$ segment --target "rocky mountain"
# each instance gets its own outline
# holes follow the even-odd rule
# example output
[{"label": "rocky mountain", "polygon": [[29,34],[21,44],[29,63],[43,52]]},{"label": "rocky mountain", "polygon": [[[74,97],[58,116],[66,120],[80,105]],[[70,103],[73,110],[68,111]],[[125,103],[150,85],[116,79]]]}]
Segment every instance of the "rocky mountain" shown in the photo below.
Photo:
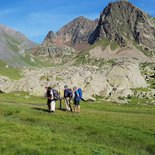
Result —
[{"label": "rocky mountain", "polygon": [[44,43],[48,42],[55,43],[61,45],[59,44],[64,44],[68,46],[73,47],[78,50],[81,50],[86,48],[87,46],[88,48],[88,38],[89,38],[91,33],[93,32],[96,27],[97,23],[97,20],[90,20],[82,16],[80,16],[64,26],[55,34],[54,33],[50,31],[46,37],[44,41]]},{"label": "rocky mountain", "polygon": [[[146,13],[142,11],[131,3],[127,1],[118,1],[110,3],[101,13],[99,19],[93,21],[81,16],[75,19],[63,27],[56,33],[50,31],[45,38],[43,44],[44,49],[47,49],[48,46],[54,46],[54,47],[58,46],[58,51],[60,46],[63,52],[63,46],[72,47],[76,50],[81,51],[85,50],[90,51],[88,55],[93,58],[112,59],[128,59],[132,58],[141,62],[146,62],[144,61],[150,62],[155,61],[155,21],[153,17],[151,17]],[[45,50],[44,53],[49,53],[49,50]],[[93,48],[97,46],[94,51]],[[50,50],[51,55],[52,55],[52,51]],[[90,45],[94,45],[91,48]],[[53,49],[52,47],[48,49]],[[75,51],[71,53],[76,53]],[[83,53],[80,54],[84,55]]]},{"label": "rocky mountain", "polygon": [[97,19],[96,21],[92,21],[82,16],[75,19],[63,27],[57,32],[55,33],[51,31],[49,31],[42,44],[32,49],[32,53],[35,55],[42,57],[49,60],[50,62],[50,58],[53,63],[59,63],[70,61],[67,59],[70,59],[76,52],[74,51],[78,50],[82,50],[85,49],[89,46],[88,41],[88,39],[91,33],[95,29],[97,24]]},{"label": "rocky mountain", "polygon": [[92,34],[89,39],[89,43],[93,44],[95,42],[101,39],[106,37],[117,42],[118,44],[122,46],[127,46],[132,40],[132,42],[136,42],[150,49],[155,50],[155,20],[147,14],[139,9],[129,2],[127,1],[117,1],[111,3],[101,12],[98,24],[95,30]]},{"label": "rocky mountain", "polygon": [[35,46],[36,44],[28,39],[22,34],[21,33],[7,27],[3,25],[0,25],[0,60],[5,62],[11,65],[16,66],[25,66],[27,65],[26,61],[25,63],[23,58],[22,60],[22,56],[25,52],[25,50],[29,49]]},{"label": "rocky mountain", "polygon": [[90,20],[82,16],[75,19],[66,25],[57,32],[57,34],[58,38],[62,38],[62,42],[79,50],[81,50],[85,48],[88,42],[88,39],[96,27],[98,20]]},{"label": "rocky mountain", "polygon": [[97,24],[97,20],[90,20],[82,16],[80,16],[67,24],[61,28],[58,32],[54,33],[55,32],[49,31],[49,32],[45,38],[43,44],[48,44],[49,46],[49,43],[54,44],[59,46],[61,45],[65,45],[73,48],[79,51],[86,49],[89,46],[88,39],[93,31],[95,30]]}]

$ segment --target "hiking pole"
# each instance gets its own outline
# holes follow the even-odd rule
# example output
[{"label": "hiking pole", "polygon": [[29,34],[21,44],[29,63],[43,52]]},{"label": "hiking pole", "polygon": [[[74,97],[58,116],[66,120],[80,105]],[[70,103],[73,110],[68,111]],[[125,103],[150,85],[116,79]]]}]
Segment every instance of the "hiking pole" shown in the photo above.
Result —
[{"label": "hiking pole", "polygon": [[60,102],[59,107],[60,111],[62,108],[62,96],[60,95],[62,95],[60,91],[61,91],[60,88],[60,87],[59,83],[57,83],[59,90],[59,104]]}]

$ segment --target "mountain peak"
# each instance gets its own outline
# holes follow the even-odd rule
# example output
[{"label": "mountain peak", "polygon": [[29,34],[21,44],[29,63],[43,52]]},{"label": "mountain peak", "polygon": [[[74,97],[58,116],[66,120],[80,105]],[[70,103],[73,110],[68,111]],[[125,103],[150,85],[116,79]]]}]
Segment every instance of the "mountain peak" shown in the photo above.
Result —
[{"label": "mountain peak", "polygon": [[152,49],[155,49],[155,43],[154,45],[155,35],[154,37],[155,29],[155,21],[153,20],[145,13],[131,3],[127,1],[115,1],[117,2],[112,2],[101,12],[100,17],[97,28],[96,29],[93,33],[89,39],[89,43],[93,43],[101,38],[107,37],[111,40],[114,40],[122,46],[126,46],[126,45],[129,40],[136,41],[136,42]]},{"label": "mountain peak", "polygon": [[75,20],[91,20],[83,16],[80,16],[74,19]]},{"label": "mountain peak", "polygon": [[[76,18],[64,26],[55,34],[54,33],[50,31],[47,35],[44,41],[44,43],[50,43],[63,44],[68,45],[77,49],[80,50],[84,48],[87,47],[88,43],[88,39],[91,33],[95,29],[97,24],[97,20],[91,20],[82,16]],[[80,46],[80,49],[79,48]]]}]

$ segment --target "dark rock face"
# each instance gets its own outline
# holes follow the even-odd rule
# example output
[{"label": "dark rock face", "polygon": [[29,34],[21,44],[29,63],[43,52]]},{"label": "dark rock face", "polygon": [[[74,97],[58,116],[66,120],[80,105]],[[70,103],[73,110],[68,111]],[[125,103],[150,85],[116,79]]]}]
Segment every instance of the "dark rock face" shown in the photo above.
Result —
[{"label": "dark rock face", "polygon": [[82,42],[87,42],[90,35],[95,28],[97,23],[95,22],[97,21],[92,21],[84,17],[80,17],[78,18],[77,18],[72,21],[57,32],[57,35],[62,37],[64,43],[68,43],[72,45],[81,43]]},{"label": "dark rock face", "polygon": [[53,43],[51,42],[54,42],[56,36],[54,32],[53,31],[49,31],[43,42],[44,43],[49,42]]},{"label": "dark rock face", "polygon": [[114,40],[122,46],[125,46],[129,40],[132,40],[138,42],[139,44],[143,44],[143,45],[152,49],[155,49],[155,20],[145,13],[140,10],[130,3],[126,1],[119,1],[111,3],[101,12],[99,21],[97,27],[94,32],[93,32],[89,38],[89,43],[93,43],[98,40],[102,38],[107,37]]}]

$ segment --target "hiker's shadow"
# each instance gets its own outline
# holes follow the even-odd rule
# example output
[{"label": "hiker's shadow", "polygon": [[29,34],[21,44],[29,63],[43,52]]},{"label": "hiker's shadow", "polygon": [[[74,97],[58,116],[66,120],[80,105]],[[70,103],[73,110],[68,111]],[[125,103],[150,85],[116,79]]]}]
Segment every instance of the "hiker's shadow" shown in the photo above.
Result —
[{"label": "hiker's shadow", "polygon": [[[33,108],[32,109],[40,111],[49,113],[49,111],[50,110],[41,108],[35,107]],[[65,108],[61,108],[60,110],[60,108],[56,108],[56,110],[65,111],[67,110]]]},{"label": "hiker's shadow", "polygon": [[59,108],[60,111],[66,111],[66,109],[64,108]]},{"label": "hiker's shadow", "polygon": [[36,108],[37,107],[33,108],[32,109],[44,112],[49,112],[48,109]]}]

